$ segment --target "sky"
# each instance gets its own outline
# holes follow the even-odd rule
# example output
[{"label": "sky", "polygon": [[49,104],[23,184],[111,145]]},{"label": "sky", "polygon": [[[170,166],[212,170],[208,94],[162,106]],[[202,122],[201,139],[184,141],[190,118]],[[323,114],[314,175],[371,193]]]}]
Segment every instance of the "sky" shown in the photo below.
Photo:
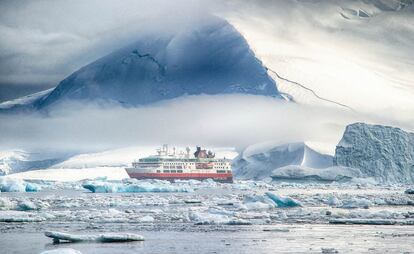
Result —
[{"label": "sky", "polygon": [[[193,23],[201,14],[210,13],[225,18],[245,37],[251,48],[264,65],[286,78],[307,87],[320,96],[350,106],[354,111],[336,107],[319,99],[308,90],[274,76],[280,91],[292,94],[297,104],[285,106],[265,98],[225,97],[224,102],[214,97],[185,98],[137,109],[100,109],[92,105],[84,108],[74,104],[67,107],[78,109],[77,114],[58,109],[50,118],[34,115],[14,117],[0,115],[0,148],[20,147],[30,149],[53,147],[73,147],[82,144],[88,149],[107,147],[120,147],[138,142],[149,144],[171,142],[184,144],[198,138],[208,145],[243,146],[272,139],[287,142],[308,140],[330,143],[331,150],[339,140],[346,125],[356,121],[394,125],[410,131],[414,131],[414,29],[414,8],[395,5],[395,1],[375,0],[268,0],[190,1],[80,0],[66,1],[60,0],[16,1],[2,0],[0,4],[0,102],[54,86],[77,69],[105,55],[134,41],[138,34],[148,31],[172,33],[184,25]],[[203,126],[203,117],[195,116],[193,131],[201,128],[206,135],[199,137],[196,131],[190,133],[187,125],[180,124],[190,112],[185,109],[204,104],[203,115],[214,115],[212,125]],[[148,133],[157,129],[160,134],[151,140]],[[354,16],[361,10],[369,14],[369,18]],[[149,118],[157,113],[159,118]]]}]

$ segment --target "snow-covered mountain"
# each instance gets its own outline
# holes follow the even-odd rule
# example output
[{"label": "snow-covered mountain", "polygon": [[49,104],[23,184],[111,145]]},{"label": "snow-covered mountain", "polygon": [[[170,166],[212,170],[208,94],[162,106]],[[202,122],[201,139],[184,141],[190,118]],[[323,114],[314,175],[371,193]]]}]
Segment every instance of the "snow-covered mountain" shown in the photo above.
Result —
[{"label": "snow-covered mountain", "polygon": [[[60,82],[53,91],[40,94],[42,96],[32,96],[33,100],[26,100],[28,108],[41,109],[69,100],[98,101],[117,103],[129,106],[148,104],[185,95],[240,93],[280,97],[275,83],[251,50],[242,35],[231,25],[226,21],[215,16],[208,16],[202,20],[179,30],[175,33],[147,33],[139,35],[137,41],[81,68]],[[12,108],[24,107],[25,103],[18,103],[9,102],[0,104],[0,108]]]},{"label": "snow-covered mountain", "polygon": [[347,126],[342,139],[337,146],[334,161],[335,165],[350,167],[360,169],[365,176],[372,177],[381,182],[388,183],[414,183],[414,134],[406,132],[400,129],[387,126],[364,124],[366,123],[356,123]]},{"label": "snow-covered mountain", "polygon": [[240,179],[263,179],[272,175],[272,173],[275,169],[291,165],[295,165],[313,168],[327,168],[332,166],[332,156],[320,153],[316,151],[303,142],[299,143],[295,143],[280,145],[272,144],[258,144],[247,147],[237,158],[235,158],[232,164],[235,176]]}]

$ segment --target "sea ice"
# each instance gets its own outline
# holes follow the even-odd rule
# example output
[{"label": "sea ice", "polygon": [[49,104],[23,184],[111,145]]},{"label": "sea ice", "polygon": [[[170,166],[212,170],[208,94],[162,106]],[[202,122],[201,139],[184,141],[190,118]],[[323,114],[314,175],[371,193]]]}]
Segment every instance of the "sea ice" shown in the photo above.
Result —
[{"label": "sea ice", "polygon": [[52,238],[55,243],[59,243],[60,241],[67,242],[83,242],[87,241],[102,242],[122,242],[139,241],[143,241],[144,237],[140,235],[129,233],[116,233],[118,234],[113,233],[94,235],[78,235],[72,234],[53,231],[45,231],[45,236]]},{"label": "sea ice", "polygon": [[243,208],[245,208],[247,210],[264,210],[274,208],[274,203],[270,198],[266,196],[252,195],[247,195],[244,197]]},{"label": "sea ice", "polygon": [[14,179],[6,177],[0,176],[0,192],[36,192],[40,190],[42,188],[38,185],[33,183],[31,183],[18,179]]},{"label": "sea ice", "polygon": [[265,192],[266,196],[270,198],[273,202],[274,201],[278,208],[279,207],[283,208],[286,207],[291,207],[302,206],[302,204],[298,201],[292,198],[288,197],[283,197],[276,194],[269,192]]},{"label": "sea ice", "polygon": [[190,192],[194,189],[187,185],[183,185],[173,184],[167,181],[136,181],[130,180],[128,181],[118,182],[96,181],[88,181],[82,185],[84,188],[89,190],[95,193],[123,193],[146,192]]},{"label": "sea ice", "polygon": [[0,210],[9,210],[15,207],[15,205],[12,201],[11,202],[9,198],[5,197],[0,197]]},{"label": "sea ice", "polygon": [[20,201],[17,206],[18,210],[26,211],[31,210],[37,210],[38,208],[34,203],[28,200],[22,200],[24,201]]},{"label": "sea ice", "polygon": [[343,200],[342,203],[343,203],[341,207],[344,208],[370,208],[368,207],[372,206],[372,202],[369,200],[365,198],[350,198],[352,199]]},{"label": "sea ice", "polygon": [[41,252],[40,254],[82,254],[81,252],[70,248],[57,248],[59,249],[50,250]]}]

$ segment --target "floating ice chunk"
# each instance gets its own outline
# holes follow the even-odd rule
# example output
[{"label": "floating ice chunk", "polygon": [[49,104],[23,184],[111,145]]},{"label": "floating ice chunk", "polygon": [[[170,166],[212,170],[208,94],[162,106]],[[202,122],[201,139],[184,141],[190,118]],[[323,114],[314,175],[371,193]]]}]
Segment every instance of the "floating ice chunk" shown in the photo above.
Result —
[{"label": "floating ice chunk", "polygon": [[265,195],[271,199],[277,206],[278,207],[291,207],[302,206],[300,202],[292,198],[288,197],[283,197],[276,194],[270,192],[266,192]]},{"label": "floating ice chunk", "polygon": [[178,185],[165,181],[134,181],[117,182],[93,181],[89,181],[83,184],[83,188],[87,189],[95,193],[124,193],[147,192],[191,192],[192,188],[187,185]]},{"label": "floating ice chunk", "polygon": [[331,197],[330,195],[326,203],[331,206],[342,206],[342,201],[338,199],[335,195],[331,195]]},{"label": "floating ice chunk", "polygon": [[55,243],[59,243],[60,241],[67,242],[83,242],[87,241],[100,242],[122,242],[139,241],[143,241],[144,237],[140,235],[129,233],[116,233],[118,234],[113,233],[94,235],[78,235],[52,231],[45,232],[45,236],[52,238]]},{"label": "floating ice chunk", "polygon": [[411,189],[410,187],[409,189],[405,190],[405,194],[414,194],[414,188]]},{"label": "floating ice chunk", "polygon": [[146,215],[148,216],[145,216],[139,219],[140,222],[145,222],[149,223],[150,222],[154,222],[155,220],[152,216]]},{"label": "floating ice chunk", "polygon": [[251,195],[247,195],[244,199],[244,208],[248,210],[263,210],[270,209],[274,207],[274,203],[272,200],[265,196]]},{"label": "floating ice chunk", "polygon": [[37,210],[38,208],[33,202],[26,200],[22,200],[24,201],[20,201],[17,206],[18,210],[26,211],[31,210]]},{"label": "floating ice chunk", "polygon": [[42,188],[38,185],[33,183],[31,183],[18,179],[13,179],[6,177],[0,176],[0,192],[36,192],[40,190]]},{"label": "floating ice chunk", "polygon": [[230,225],[249,225],[253,224],[249,221],[244,219],[232,219],[234,220],[230,220],[225,224]]},{"label": "floating ice chunk", "polygon": [[15,204],[6,197],[0,197],[0,210],[9,210],[14,208],[15,206]]},{"label": "floating ice chunk", "polygon": [[69,248],[57,248],[59,249],[50,250],[41,252],[40,254],[83,254],[80,251]]},{"label": "floating ice chunk", "polygon": [[369,200],[365,198],[351,198],[353,199],[343,200],[343,205],[340,207],[345,208],[350,208],[348,209],[357,208],[364,208],[368,209],[371,205],[372,207],[372,202]]},{"label": "floating ice chunk", "polygon": [[190,220],[194,222],[197,225],[207,225],[222,224],[226,224],[231,220],[228,215],[219,213],[199,212],[191,212],[189,215]]},{"label": "floating ice chunk", "polygon": [[19,211],[3,211],[1,212],[0,213],[0,222],[39,222],[47,220],[43,217],[37,216],[36,214],[27,212]]}]

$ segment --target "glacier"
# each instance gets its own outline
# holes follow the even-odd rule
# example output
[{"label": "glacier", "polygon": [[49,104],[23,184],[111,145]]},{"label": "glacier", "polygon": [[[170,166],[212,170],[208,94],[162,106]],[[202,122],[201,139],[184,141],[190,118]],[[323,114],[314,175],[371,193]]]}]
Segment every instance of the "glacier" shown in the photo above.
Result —
[{"label": "glacier", "polygon": [[364,176],[373,178],[379,182],[385,183],[414,184],[414,134],[393,127],[380,125],[374,125],[362,123],[355,123],[347,126],[341,140],[337,146],[334,158],[334,165],[349,167],[359,169]]},{"label": "glacier", "polygon": [[267,144],[256,144],[248,147],[237,157],[233,160],[232,164],[234,171],[234,175],[239,179],[251,179],[260,180],[272,176],[272,173],[275,169],[291,165],[295,165],[313,168],[327,168],[333,165],[332,156],[320,153],[309,147],[309,145],[304,142],[299,142],[293,143],[279,145],[271,143]]},{"label": "glacier", "polygon": [[[279,93],[275,82],[268,74],[266,69],[256,57],[244,38],[232,25],[225,20],[213,15],[206,17],[201,17],[200,21],[183,27],[176,32],[147,32],[137,35],[137,41],[99,59],[79,69],[60,82],[53,91],[44,92],[27,99],[26,109],[44,109],[50,106],[69,101],[96,102],[114,103],[118,105],[129,106],[143,105],[187,95],[240,93],[247,94],[271,96],[282,99]],[[21,109],[24,105],[20,102],[9,102],[0,105],[0,109],[6,110]]]}]

